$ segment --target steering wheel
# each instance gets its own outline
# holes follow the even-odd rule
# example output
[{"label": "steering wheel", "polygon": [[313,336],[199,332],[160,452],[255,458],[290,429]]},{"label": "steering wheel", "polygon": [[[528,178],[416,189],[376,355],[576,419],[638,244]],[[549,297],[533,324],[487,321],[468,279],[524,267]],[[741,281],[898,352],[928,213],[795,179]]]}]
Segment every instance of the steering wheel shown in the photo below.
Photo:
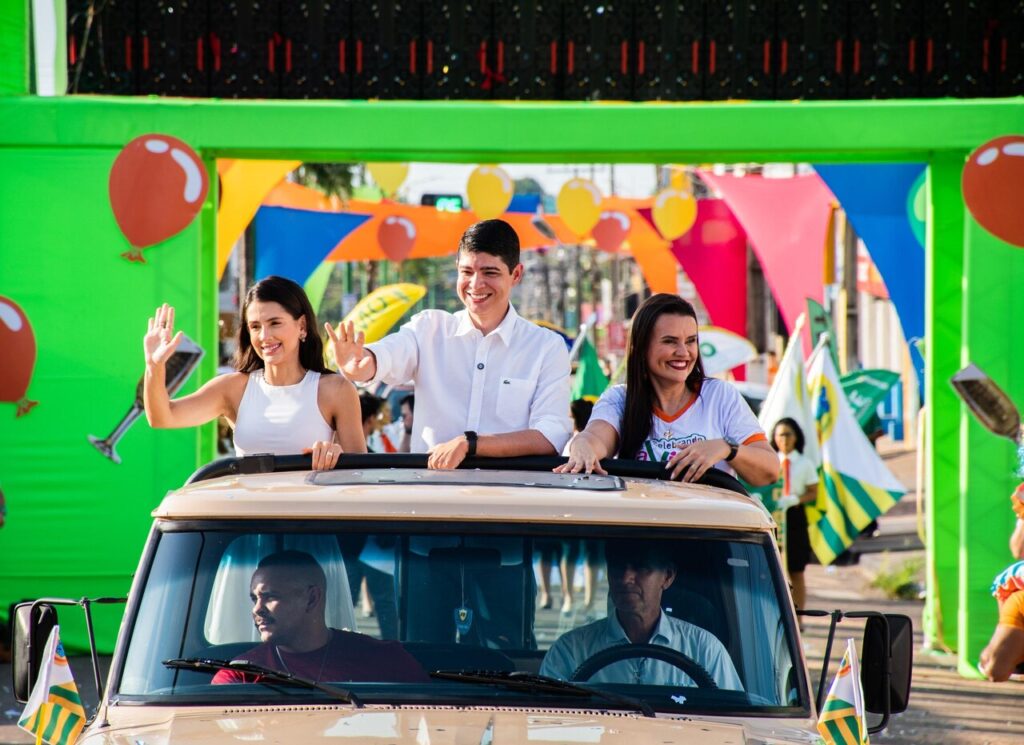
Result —
[{"label": "steering wheel", "polygon": [[665,662],[681,670],[693,680],[699,688],[718,689],[717,684],[709,672],[699,663],[688,656],[670,647],[648,644],[621,644],[599,651],[580,664],[568,680],[574,682],[587,681],[597,672],[610,665],[623,660],[641,657]]}]

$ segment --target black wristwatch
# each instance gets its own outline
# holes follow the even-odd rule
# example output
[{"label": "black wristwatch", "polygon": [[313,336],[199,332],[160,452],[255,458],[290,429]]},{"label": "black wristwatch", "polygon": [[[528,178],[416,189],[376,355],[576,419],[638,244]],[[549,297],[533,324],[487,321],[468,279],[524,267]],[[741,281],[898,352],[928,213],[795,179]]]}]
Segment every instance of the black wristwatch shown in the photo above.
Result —
[{"label": "black wristwatch", "polygon": [[723,438],[724,442],[728,445],[730,449],[728,455],[723,459],[727,462],[731,462],[736,456],[738,452],[739,444],[727,438]]},{"label": "black wristwatch", "polygon": [[464,434],[468,444],[468,448],[467,457],[476,456],[478,436],[475,431],[465,431]]}]

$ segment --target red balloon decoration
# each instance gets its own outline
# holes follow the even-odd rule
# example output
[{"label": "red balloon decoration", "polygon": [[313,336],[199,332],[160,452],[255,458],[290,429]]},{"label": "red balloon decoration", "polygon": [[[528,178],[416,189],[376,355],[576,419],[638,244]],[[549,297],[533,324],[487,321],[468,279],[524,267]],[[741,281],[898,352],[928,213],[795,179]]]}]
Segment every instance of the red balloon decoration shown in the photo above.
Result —
[{"label": "red balloon decoration", "polygon": [[33,373],[36,357],[36,345],[33,331],[26,315],[18,305],[8,298],[0,297],[0,347],[4,354],[4,364],[0,366],[0,402],[16,403],[17,407],[16,416],[21,417],[39,402],[26,399],[26,393]]},{"label": "red balloon decoration", "polygon": [[130,261],[145,262],[141,250],[175,235],[189,225],[204,203],[208,190],[208,175],[200,158],[189,146],[177,138],[161,134],[149,134],[135,138],[122,149],[112,166],[109,179],[109,195],[115,218],[122,232],[134,248],[121,255]]},{"label": "red balloon decoration", "polygon": [[602,212],[596,225],[592,228],[591,233],[599,249],[611,252],[617,251],[628,235],[631,225],[630,218],[622,212],[613,210]]},{"label": "red balloon decoration", "polygon": [[1021,200],[1021,193],[1024,188],[1024,136],[1016,135],[999,137],[987,142],[971,153],[962,173],[962,192],[966,205],[977,222],[990,233],[1004,241],[1018,247],[1024,247],[1024,204]]},{"label": "red balloon decoration", "polygon": [[413,247],[417,233],[415,224],[410,220],[401,216],[389,216],[381,221],[378,227],[378,241],[385,255],[392,261],[400,262],[407,258]]}]

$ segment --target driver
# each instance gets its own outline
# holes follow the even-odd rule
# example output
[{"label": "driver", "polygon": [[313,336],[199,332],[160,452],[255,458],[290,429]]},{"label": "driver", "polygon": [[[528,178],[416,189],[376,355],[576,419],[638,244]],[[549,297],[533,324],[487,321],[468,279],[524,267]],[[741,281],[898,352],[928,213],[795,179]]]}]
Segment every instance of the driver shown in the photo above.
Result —
[{"label": "driver", "polygon": [[[377,640],[366,635],[327,627],[325,620],[325,573],[310,554],[292,549],[271,554],[260,561],[250,583],[253,619],[263,642],[235,658],[318,682],[334,681],[430,682],[423,668],[398,642]],[[254,682],[258,676],[234,670],[220,670],[214,676],[212,684],[243,683]]]},{"label": "driver", "polygon": [[[569,631],[558,639],[547,652],[540,669],[541,674],[569,681],[577,668],[596,653],[613,646],[631,644],[653,644],[674,649],[702,666],[722,689],[742,690],[742,685],[729,654],[716,636],[704,629],[664,613],[661,607],[662,594],[676,580],[676,566],[664,548],[650,542],[609,543],[606,549],[610,594],[615,610],[608,617]],[[644,657],[637,657],[610,664],[590,677],[590,682],[695,686],[694,681],[682,670],[668,663]]]}]

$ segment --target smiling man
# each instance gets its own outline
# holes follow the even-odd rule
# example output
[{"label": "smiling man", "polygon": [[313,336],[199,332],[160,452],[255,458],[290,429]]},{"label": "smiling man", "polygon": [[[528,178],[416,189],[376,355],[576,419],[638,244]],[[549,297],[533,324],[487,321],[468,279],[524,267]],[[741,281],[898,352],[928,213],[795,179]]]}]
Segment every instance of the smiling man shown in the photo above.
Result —
[{"label": "smiling man", "polygon": [[570,368],[566,347],[559,336],[519,317],[509,300],[512,288],[523,279],[518,235],[508,223],[496,219],[479,222],[467,229],[459,242],[457,292],[466,309],[453,314],[439,310],[426,310],[416,315],[396,333],[364,348],[362,333],[355,333],[352,323],[335,330],[327,326],[338,368],[355,382],[399,384],[412,380],[415,386],[416,410],[411,440],[411,451],[431,453],[427,463],[431,468],[454,469],[468,456],[509,457],[523,455],[553,455],[561,452],[572,431],[569,418]]},{"label": "smiling man", "polygon": [[[235,658],[315,681],[352,681],[427,682],[429,678],[421,666],[398,642],[377,640],[366,635],[327,627],[325,620],[326,579],[322,568],[309,553],[287,550],[268,555],[258,565],[250,584],[253,621],[263,642]],[[212,684],[246,683],[258,680],[258,676],[234,670],[220,670],[214,676]]]}]

